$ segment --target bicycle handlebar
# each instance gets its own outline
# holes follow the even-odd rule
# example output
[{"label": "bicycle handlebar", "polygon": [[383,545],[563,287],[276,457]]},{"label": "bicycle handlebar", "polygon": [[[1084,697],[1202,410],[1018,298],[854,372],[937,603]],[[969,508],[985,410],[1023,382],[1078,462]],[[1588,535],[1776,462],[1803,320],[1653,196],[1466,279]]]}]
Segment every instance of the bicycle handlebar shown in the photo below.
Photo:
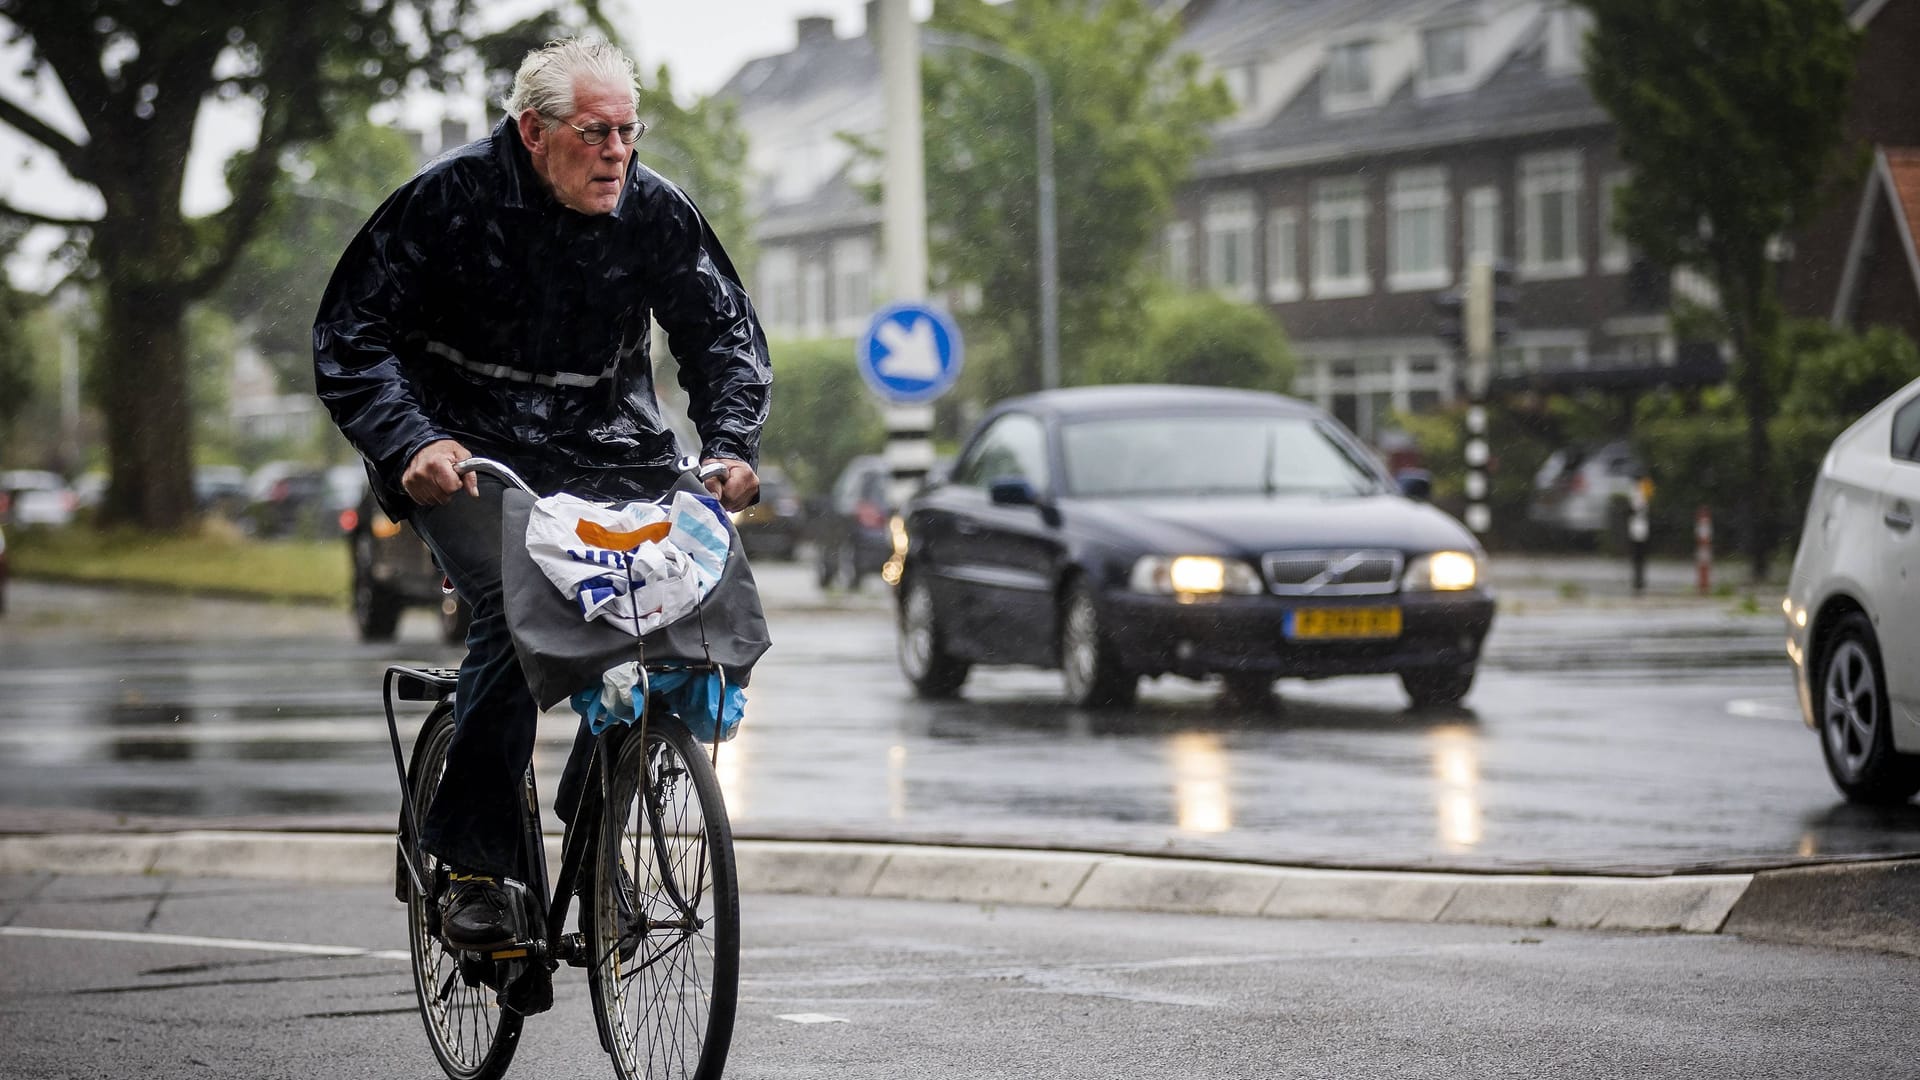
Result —
[{"label": "bicycle handlebar", "polygon": [[[462,476],[477,472],[487,474],[504,483],[509,484],[537,497],[539,493],[529,485],[509,466],[494,459],[483,457],[471,457],[454,464],[456,474]],[[704,483],[707,479],[726,475],[729,466],[719,461],[704,463],[689,455],[681,458],[675,464],[681,474],[691,473],[698,482]]]}]

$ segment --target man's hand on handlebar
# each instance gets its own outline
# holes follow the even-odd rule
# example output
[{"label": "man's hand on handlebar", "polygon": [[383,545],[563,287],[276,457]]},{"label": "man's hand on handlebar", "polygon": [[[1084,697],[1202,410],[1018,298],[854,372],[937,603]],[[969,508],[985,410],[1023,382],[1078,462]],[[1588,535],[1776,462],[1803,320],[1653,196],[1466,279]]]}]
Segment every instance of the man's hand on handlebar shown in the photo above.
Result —
[{"label": "man's hand on handlebar", "polygon": [[724,508],[730,511],[740,511],[752,505],[759,492],[760,482],[755,470],[745,462],[735,459],[705,458],[703,463],[719,463],[727,466],[726,474],[709,477],[705,481],[706,489],[719,500]]},{"label": "man's hand on handlebar", "polygon": [[454,466],[473,455],[462,444],[452,439],[441,439],[428,444],[416,452],[404,471],[401,482],[408,495],[417,503],[424,506],[438,506],[446,504],[458,492],[464,488],[470,495],[478,495],[478,476],[472,473],[462,476],[456,473]]}]

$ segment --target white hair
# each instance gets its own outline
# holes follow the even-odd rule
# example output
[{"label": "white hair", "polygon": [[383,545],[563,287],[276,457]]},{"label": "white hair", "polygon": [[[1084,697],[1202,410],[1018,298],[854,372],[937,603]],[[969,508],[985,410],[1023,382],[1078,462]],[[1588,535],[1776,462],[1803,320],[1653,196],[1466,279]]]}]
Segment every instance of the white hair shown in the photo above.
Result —
[{"label": "white hair", "polygon": [[528,110],[537,112],[548,129],[575,113],[574,89],[576,82],[583,79],[594,84],[627,87],[637,106],[636,75],[632,60],[615,45],[595,39],[564,39],[552,41],[528,53],[517,70],[511,90],[505,103],[508,113],[516,118]]}]

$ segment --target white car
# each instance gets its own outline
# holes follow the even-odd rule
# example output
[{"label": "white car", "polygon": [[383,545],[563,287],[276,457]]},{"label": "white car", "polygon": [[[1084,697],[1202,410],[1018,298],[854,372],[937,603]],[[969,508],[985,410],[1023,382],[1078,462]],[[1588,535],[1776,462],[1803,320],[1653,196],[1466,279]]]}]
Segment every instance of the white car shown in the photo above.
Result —
[{"label": "white car", "polygon": [[1835,439],[1820,467],[1783,606],[1802,717],[1819,733],[1829,773],[1850,802],[1900,804],[1920,789],[1920,531],[1920,379],[1876,407]]}]

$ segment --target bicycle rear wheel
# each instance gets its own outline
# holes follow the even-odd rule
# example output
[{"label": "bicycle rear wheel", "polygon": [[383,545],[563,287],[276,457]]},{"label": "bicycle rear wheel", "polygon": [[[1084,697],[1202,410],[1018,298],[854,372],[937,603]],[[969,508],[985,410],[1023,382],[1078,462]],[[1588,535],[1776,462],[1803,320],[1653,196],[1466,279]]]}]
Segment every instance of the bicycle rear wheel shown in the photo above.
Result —
[{"label": "bicycle rear wheel", "polygon": [[738,982],[739,910],[732,838],[718,781],[704,751],[682,724],[672,720],[649,724],[644,744],[636,731],[616,754],[602,816],[590,902],[589,982],[602,1037],[621,1080],[718,1080],[724,1067],[734,1021]]},{"label": "bicycle rear wheel", "polygon": [[[524,1018],[497,1005],[497,991],[482,981],[493,976],[495,965],[448,948],[438,935],[438,914],[433,897],[419,894],[408,881],[407,889],[413,978],[420,1012],[434,1053],[448,1076],[456,1080],[494,1080],[505,1073],[515,1052]],[[455,725],[451,704],[444,702],[428,715],[408,774],[416,821],[423,820],[443,773]],[[423,853],[429,890],[439,876],[439,863]]]}]

